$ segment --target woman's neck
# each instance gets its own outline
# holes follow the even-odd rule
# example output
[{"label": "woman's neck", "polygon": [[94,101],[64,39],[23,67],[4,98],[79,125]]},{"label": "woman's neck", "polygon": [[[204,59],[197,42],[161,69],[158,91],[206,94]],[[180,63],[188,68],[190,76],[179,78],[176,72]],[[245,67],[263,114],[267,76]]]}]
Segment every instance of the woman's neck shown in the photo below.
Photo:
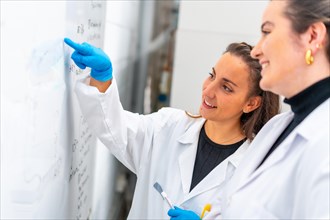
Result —
[{"label": "woman's neck", "polygon": [[326,57],[316,57],[314,63],[312,64],[307,68],[305,67],[297,68],[293,75],[294,78],[288,87],[286,88],[284,93],[279,92],[278,94],[282,95],[286,98],[289,99],[298,94],[309,87],[322,80],[329,77],[330,76],[330,72],[329,63]]},{"label": "woman's neck", "polygon": [[207,120],[205,123],[205,132],[209,139],[218,144],[224,144],[226,145],[235,143],[241,140],[246,137],[245,136],[241,129],[240,123],[239,122],[233,123],[221,123]]}]

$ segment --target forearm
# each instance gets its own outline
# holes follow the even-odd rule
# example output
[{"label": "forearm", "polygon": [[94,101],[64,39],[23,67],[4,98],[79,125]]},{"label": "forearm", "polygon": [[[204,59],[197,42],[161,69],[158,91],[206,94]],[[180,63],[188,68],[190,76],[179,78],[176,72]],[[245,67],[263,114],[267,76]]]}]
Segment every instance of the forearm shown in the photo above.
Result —
[{"label": "forearm", "polygon": [[100,91],[98,92],[104,93],[109,87],[112,83],[112,80],[110,80],[103,82],[97,80],[91,77],[90,80],[90,85],[95,87]]}]

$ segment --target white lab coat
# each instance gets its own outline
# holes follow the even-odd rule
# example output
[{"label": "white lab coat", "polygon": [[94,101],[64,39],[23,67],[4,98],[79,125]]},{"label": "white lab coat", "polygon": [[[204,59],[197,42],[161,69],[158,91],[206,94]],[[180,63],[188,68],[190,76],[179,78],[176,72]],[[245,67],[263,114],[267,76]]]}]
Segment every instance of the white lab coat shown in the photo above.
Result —
[{"label": "white lab coat", "polygon": [[197,149],[199,134],[205,120],[201,118],[195,119],[188,117],[184,111],[171,108],[163,108],[159,112],[148,115],[140,115],[123,110],[119,97],[116,83],[114,79],[112,84],[105,93],[99,93],[97,89],[82,82],[77,82],[76,91],[81,109],[91,129],[116,157],[120,161],[138,176],[132,206],[128,218],[133,219],[169,219],[167,212],[170,208],[153,186],[155,182],[159,183],[175,205],[191,210],[200,215],[204,206],[215,198],[218,191],[232,175],[248,146],[248,140],[233,154],[211,171],[193,190],[189,192]]},{"label": "white lab coat", "polygon": [[[330,102],[329,99],[314,110],[304,121],[295,128],[292,132],[278,147],[257,170],[257,167],[277,138],[287,126],[293,116],[293,112],[287,112],[277,116],[267,123],[258,134],[250,146],[235,173],[222,192],[218,199],[217,206],[221,206],[222,214],[223,219],[330,219],[330,194],[329,190],[330,186],[329,141],[330,128],[329,119],[329,110]],[[218,211],[221,209],[216,209],[213,211]],[[213,217],[217,217],[212,212]]]}]

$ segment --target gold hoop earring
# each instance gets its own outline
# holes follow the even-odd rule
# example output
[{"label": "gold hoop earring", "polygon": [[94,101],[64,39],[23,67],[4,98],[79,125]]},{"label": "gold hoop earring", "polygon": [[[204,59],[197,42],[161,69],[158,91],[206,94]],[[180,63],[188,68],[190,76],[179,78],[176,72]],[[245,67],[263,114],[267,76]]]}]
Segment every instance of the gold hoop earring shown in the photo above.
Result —
[{"label": "gold hoop earring", "polygon": [[314,61],[314,56],[313,58],[311,49],[308,49],[306,52],[305,56],[305,60],[308,65],[311,65]]}]

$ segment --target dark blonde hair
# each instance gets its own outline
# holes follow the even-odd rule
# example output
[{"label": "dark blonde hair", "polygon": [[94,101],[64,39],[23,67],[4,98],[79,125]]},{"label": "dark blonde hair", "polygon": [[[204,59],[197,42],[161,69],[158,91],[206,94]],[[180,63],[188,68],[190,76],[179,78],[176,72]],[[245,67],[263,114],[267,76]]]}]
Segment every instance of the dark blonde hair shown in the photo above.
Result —
[{"label": "dark blonde hair", "polygon": [[269,120],[274,116],[279,113],[280,108],[279,97],[278,95],[268,91],[264,91],[260,88],[259,83],[261,79],[261,70],[262,68],[258,60],[251,57],[251,51],[253,48],[252,46],[244,42],[240,43],[233,43],[229,45],[226,49],[224,53],[229,53],[242,59],[248,67],[249,71],[249,88],[250,88],[247,99],[254,96],[261,96],[261,103],[259,107],[253,111],[248,113],[243,113],[241,117],[241,126],[244,133],[249,140],[253,140],[254,137]]}]

